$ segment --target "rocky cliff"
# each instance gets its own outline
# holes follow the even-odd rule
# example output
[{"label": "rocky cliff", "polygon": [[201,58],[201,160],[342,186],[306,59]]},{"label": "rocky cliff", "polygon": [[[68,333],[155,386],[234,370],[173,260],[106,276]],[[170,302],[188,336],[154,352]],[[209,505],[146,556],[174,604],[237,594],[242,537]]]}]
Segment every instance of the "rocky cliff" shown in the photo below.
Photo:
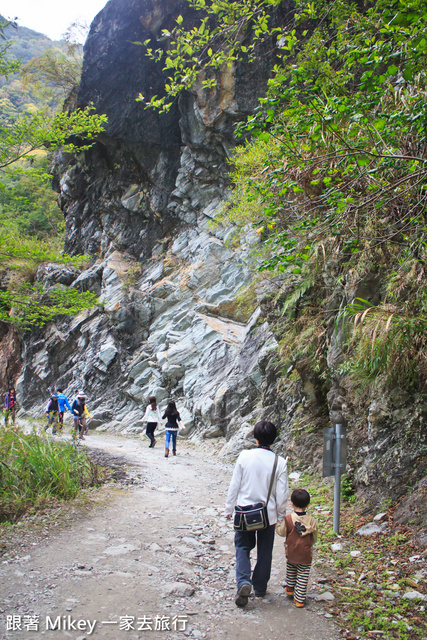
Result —
[{"label": "rocky cliff", "polygon": [[238,247],[230,248],[227,241],[232,231],[212,226],[216,213],[229,188],[227,162],[234,145],[233,126],[256,106],[258,96],[264,92],[274,53],[266,51],[257,65],[239,64],[223,71],[218,89],[183,95],[167,115],[157,115],[135,100],[139,93],[148,96],[162,92],[162,70],[145,56],[143,47],[132,43],[158,37],[164,27],[170,29],[179,14],[189,21],[194,20],[187,3],[111,0],[93,22],[87,43],[78,107],[92,103],[98,112],[108,114],[108,129],[91,150],[77,157],[57,156],[55,162],[55,183],[66,221],[66,251],[73,253],[88,253],[94,257],[90,268],[81,273],[47,265],[36,276],[48,286],[61,283],[99,294],[99,306],[71,320],[58,323],[24,341],[22,373],[17,386],[26,408],[34,407],[59,382],[71,396],[84,387],[93,416],[92,425],[108,424],[110,428],[128,432],[140,431],[139,417],[149,395],[155,394],[162,405],[173,395],[188,426],[205,437],[225,435],[227,440],[245,424],[249,427],[261,414],[281,420],[272,385],[277,374],[277,343],[256,306],[243,309],[238,296],[252,281],[253,247],[258,237],[250,231]]},{"label": "rocky cliff", "polygon": [[[329,375],[327,380],[279,349],[280,327],[270,302],[281,282],[268,281],[258,284],[251,302],[244,295],[254,278],[258,237],[249,230],[239,242],[231,242],[232,229],[215,226],[214,219],[229,190],[227,162],[235,144],[233,124],[251,112],[264,92],[275,49],[267,42],[254,65],[240,62],[222,72],[217,90],[195,90],[180,97],[167,115],[157,115],[134,100],[141,92],[146,98],[162,92],[163,74],[135,42],[159,38],[162,29],[170,29],[180,13],[190,25],[195,18],[186,2],[163,0],[111,0],[94,20],[85,48],[84,70],[77,105],[91,104],[110,119],[105,133],[91,150],[73,157],[58,154],[55,160],[55,184],[66,221],[66,251],[92,255],[92,266],[81,272],[46,264],[36,277],[50,287],[58,283],[96,292],[100,304],[90,311],[55,324],[24,339],[21,350],[22,371],[16,386],[25,408],[36,415],[49,390],[60,383],[70,397],[83,387],[93,416],[92,424],[132,434],[142,428],[138,422],[149,395],[156,395],[162,407],[169,396],[174,398],[193,437],[224,437],[224,452],[233,454],[250,444],[251,425],[262,416],[281,425],[279,449],[290,454],[292,460],[321,468],[322,430],[332,416],[343,415],[349,424],[349,455],[351,476],[370,502],[380,503],[384,496],[402,497],[402,522],[410,512],[413,522],[420,524],[426,516],[423,505],[426,402],[422,395],[412,400],[398,394],[360,401],[345,376],[336,374],[343,355],[331,313],[327,352]],[[361,293],[348,287],[345,294],[350,300]],[[408,485],[418,490],[406,498]]]}]

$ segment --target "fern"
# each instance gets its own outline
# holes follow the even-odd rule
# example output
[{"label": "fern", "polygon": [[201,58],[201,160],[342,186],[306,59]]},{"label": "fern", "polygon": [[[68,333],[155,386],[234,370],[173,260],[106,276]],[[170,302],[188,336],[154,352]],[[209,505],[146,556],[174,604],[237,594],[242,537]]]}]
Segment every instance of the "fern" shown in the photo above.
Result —
[{"label": "fern", "polygon": [[310,273],[309,275],[296,286],[292,294],[288,296],[284,302],[282,307],[281,314],[283,316],[288,313],[295,308],[298,303],[303,296],[314,286],[314,274]]}]

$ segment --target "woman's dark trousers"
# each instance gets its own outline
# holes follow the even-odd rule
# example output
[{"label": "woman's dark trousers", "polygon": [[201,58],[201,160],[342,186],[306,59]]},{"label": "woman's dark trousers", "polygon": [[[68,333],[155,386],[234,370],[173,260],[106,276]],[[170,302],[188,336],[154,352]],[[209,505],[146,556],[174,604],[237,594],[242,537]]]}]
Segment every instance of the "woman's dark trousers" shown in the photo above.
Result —
[{"label": "woman's dark trousers", "polygon": [[[254,590],[256,595],[264,595],[266,591],[271,572],[272,555],[275,536],[275,525],[271,525],[264,530],[252,531],[235,531],[235,538],[236,566],[236,575],[237,589],[239,590],[242,585],[246,583],[252,584]],[[257,546],[257,561],[251,578],[250,552]]]}]

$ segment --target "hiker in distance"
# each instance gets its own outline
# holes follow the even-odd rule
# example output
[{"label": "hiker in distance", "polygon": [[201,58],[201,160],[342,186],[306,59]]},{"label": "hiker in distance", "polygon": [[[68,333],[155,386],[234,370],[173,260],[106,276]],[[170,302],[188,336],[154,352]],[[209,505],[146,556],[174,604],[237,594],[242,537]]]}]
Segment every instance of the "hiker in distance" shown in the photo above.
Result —
[{"label": "hiker in distance", "polygon": [[58,399],[57,395],[54,391],[50,396],[47,404],[45,412],[47,416],[48,423],[45,427],[45,432],[52,425],[52,435],[57,435],[57,429],[60,428],[59,407]]},{"label": "hiker in distance", "polygon": [[180,428],[177,422],[181,422],[181,428],[185,430],[185,426],[182,422],[180,415],[176,407],[175,401],[169,401],[162,418],[167,420],[166,425],[165,453],[165,457],[169,457],[169,452],[170,442],[172,439],[172,452],[175,457],[176,454],[177,433]]},{"label": "hiker in distance", "polygon": [[67,407],[74,418],[74,414],[72,410],[67,397],[63,392],[63,388],[57,388],[57,396],[59,408],[59,414],[60,430],[62,430],[64,423],[64,419],[65,407]]},{"label": "hiker in distance", "polygon": [[87,423],[86,416],[90,418],[90,414],[86,406],[86,397],[84,391],[79,391],[75,400],[72,405],[72,410],[74,418],[74,427],[76,436],[80,439],[85,440],[84,435],[86,431]]},{"label": "hiker in distance", "polygon": [[149,448],[154,448],[156,441],[154,434],[155,430],[162,420],[159,408],[157,404],[156,397],[152,396],[149,399],[149,404],[146,408],[145,414],[141,420],[141,422],[147,422],[146,434],[150,440]]},{"label": "hiker in distance", "polygon": [[10,416],[12,419],[12,424],[15,425],[17,405],[16,391],[15,391],[14,387],[11,387],[6,394],[4,400],[4,415],[5,427],[8,427]]},{"label": "hiker in distance", "polygon": [[[257,448],[242,451],[236,462],[228,492],[225,511],[226,518],[230,520],[234,511],[237,596],[234,601],[238,607],[246,607],[253,588],[256,597],[263,597],[266,593],[271,571],[272,556],[276,522],[283,520],[285,516],[288,492],[287,464],[283,457],[276,455],[270,448],[277,436],[277,430],[274,424],[268,421],[259,421],[254,428],[254,437],[257,443]],[[257,561],[251,576],[250,552],[257,546]],[[259,516],[261,510],[261,522]]]}]

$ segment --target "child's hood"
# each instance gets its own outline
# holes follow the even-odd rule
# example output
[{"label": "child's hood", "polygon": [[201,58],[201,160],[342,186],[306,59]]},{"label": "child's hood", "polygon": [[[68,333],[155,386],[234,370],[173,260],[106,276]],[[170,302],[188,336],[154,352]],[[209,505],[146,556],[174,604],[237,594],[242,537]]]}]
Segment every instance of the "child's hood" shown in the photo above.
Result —
[{"label": "child's hood", "polygon": [[317,523],[315,519],[310,515],[301,515],[297,513],[293,512],[291,515],[292,521],[299,534],[302,536],[317,532]]}]

